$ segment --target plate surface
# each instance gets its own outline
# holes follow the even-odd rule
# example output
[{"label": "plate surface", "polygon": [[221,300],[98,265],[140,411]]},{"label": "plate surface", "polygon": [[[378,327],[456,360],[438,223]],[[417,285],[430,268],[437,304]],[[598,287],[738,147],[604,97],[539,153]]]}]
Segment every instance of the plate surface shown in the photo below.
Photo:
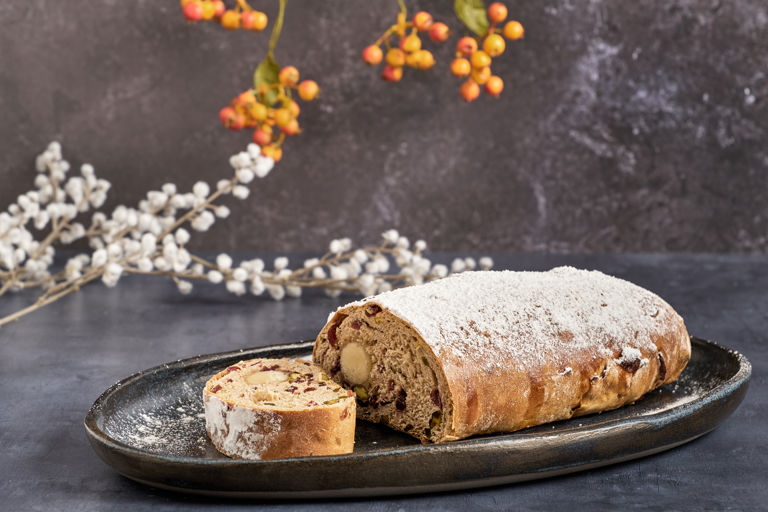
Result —
[{"label": "plate surface", "polygon": [[214,449],[205,432],[201,394],[206,380],[225,366],[240,360],[261,357],[310,357],[312,345],[308,342],[200,356],[167,364],[137,373],[113,385],[96,400],[84,421],[91,446],[104,461],[126,477],[152,486],[179,491],[223,496],[265,498],[302,498],[371,496],[453,490],[531,480],[611,464],[664,451],[694,439],[716,428],[738,405],[745,396],[752,368],[744,356],[709,341],[693,338],[692,358],[678,381],[647,394],[635,404],[607,412],[539,426],[512,433],[480,436],[460,441],[434,445],[421,445],[417,440],[379,425],[358,421],[354,453],[348,455],[299,458],[264,461],[245,461],[226,458]]}]

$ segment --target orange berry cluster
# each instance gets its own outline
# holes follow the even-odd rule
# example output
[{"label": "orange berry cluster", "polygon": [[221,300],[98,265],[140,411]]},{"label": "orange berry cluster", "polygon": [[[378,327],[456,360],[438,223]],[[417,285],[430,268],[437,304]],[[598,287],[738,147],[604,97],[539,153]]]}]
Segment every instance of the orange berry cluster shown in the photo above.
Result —
[{"label": "orange berry cluster", "polygon": [[474,100],[480,95],[480,85],[483,85],[487,94],[498,98],[504,87],[503,80],[498,76],[492,74],[491,69],[492,59],[500,55],[505,51],[506,45],[504,38],[515,41],[524,37],[524,28],[518,21],[508,21],[501,30],[496,25],[502,23],[507,17],[507,9],[505,5],[499,2],[494,2],[488,7],[487,12],[490,23],[487,33],[482,38],[464,37],[457,42],[456,49],[456,57],[452,62],[450,67],[452,75],[468,79],[460,86],[460,94],[468,103]]},{"label": "orange berry cluster", "polygon": [[244,29],[258,32],[264,30],[268,23],[267,14],[254,10],[243,0],[238,0],[235,9],[228,9],[222,0],[181,0],[182,13],[186,19],[192,22],[213,20],[218,23],[224,28],[230,30]]},{"label": "orange berry cluster", "polygon": [[[229,106],[222,108],[219,114],[221,122],[230,130],[253,129],[253,141],[261,147],[261,153],[277,161],[282,158],[282,144],[286,136],[301,134],[298,118],[301,108],[291,97],[291,90],[295,90],[301,99],[307,101],[315,100],[319,92],[318,84],[312,80],[299,81],[299,71],[293,66],[286,66],[281,69],[278,76],[278,84],[261,84],[257,90],[250,89],[238,95]],[[274,101],[270,102],[272,90],[276,93]],[[277,126],[277,133],[273,128]]]},{"label": "orange berry cluster", "polygon": [[[451,35],[448,26],[441,22],[435,22],[428,12],[420,11],[413,16],[412,21],[407,21],[405,12],[401,12],[398,16],[397,22],[393,25],[372,45],[365,48],[362,53],[362,60],[373,67],[385,60],[386,64],[382,71],[382,79],[392,82],[397,82],[401,80],[404,66],[424,70],[431,69],[435,63],[434,55],[428,50],[422,48],[422,41],[418,34],[426,32],[431,40],[438,43],[444,42]],[[397,46],[391,46],[390,38],[396,38],[398,42]],[[382,43],[387,49],[385,56],[381,48]]]}]

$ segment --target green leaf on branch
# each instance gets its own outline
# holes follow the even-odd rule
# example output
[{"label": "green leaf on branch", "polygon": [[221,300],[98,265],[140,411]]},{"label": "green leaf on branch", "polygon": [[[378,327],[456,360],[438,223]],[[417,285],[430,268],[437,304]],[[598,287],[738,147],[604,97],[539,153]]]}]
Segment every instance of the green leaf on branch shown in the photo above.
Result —
[{"label": "green leaf on branch", "polygon": [[489,22],[486,13],[486,9],[483,0],[454,0],[454,10],[456,15],[469,30],[479,36],[485,35],[489,28]]},{"label": "green leaf on branch", "polygon": [[254,90],[264,104],[270,106],[274,104],[277,98],[278,93],[276,89],[271,87],[267,90],[266,94],[261,94],[260,90],[260,86],[265,85],[269,86],[279,83],[278,79],[280,67],[272,55],[268,54],[255,70],[254,75]]}]

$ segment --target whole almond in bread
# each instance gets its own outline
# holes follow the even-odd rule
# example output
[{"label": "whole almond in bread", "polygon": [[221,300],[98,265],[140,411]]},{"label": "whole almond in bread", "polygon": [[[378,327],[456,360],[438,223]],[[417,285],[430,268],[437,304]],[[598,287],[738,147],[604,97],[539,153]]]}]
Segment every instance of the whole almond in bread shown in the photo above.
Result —
[{"label": "whole almond in bread", "polygon": [[332,314],[315,341],[313,358],[335,381],[356,391],[359,418],[383,423],[429,443],[455,440],[478,434],[513,431],[535,425],[611,409],[633,402],[649,391],[677,378],[690,358],[691,344],[683,319],[660,297],[632,283],[597,272],[562,267],[546,272],[518,272],[504,271],[468,272],[418,286],[395,290],[344,306]]},{"label": "whole almond in bread", "polygon": [[319,367],[307,361],[287,359],[254,359],[239,362],[219,372],[206,383],[203,392],[206,428],[213,445],[221,452],[231,457],[246,459],[268,459],[352,453],[354,444],[356,407],[353,393],[343,388],[326,376]]}]

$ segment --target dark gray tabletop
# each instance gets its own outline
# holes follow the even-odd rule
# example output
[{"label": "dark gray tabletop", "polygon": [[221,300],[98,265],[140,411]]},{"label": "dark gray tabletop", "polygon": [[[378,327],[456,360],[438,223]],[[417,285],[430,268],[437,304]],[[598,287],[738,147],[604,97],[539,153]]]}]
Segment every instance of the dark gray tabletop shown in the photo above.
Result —
[{"label": "dark gray tabletop", "polygon": [[[95,284],[0,330],[0,439],[3,451],[0,471],[0,510],[175,510],[254,507],[254,502],[229,502],[154,490],[121,477],[94,454],[86,438],[82,419],[99,394],[116,381],[135,372],[167,361],[208,353],[315,338],[329,311],[353,297],[330,298],[318,293],[279,302],[257,297],[238,298],[212,286],[203,285],[188,296],[180,295],[172,284],[158,278],[127,278],[113,290]],[[753,365],[752,383],[743,404],[717,430],[693,442],[655,456],[557,478],[463,492],[366,500],[258,503],[259,507],[284,509],[395,510],[410,509],[463,510],[619,509],[712,510],[765,510],[768,505],[768,388],[765,376],[768,363],[768,257],[756,255],[496,255],[496,268],[544,269],[563,264],[602,270],[653,290],[672,304],[685,319],[691,334],[719,342],[744,354]],[[33,301],[33,295],[19,294],[0,298],[0,317]]]}]

